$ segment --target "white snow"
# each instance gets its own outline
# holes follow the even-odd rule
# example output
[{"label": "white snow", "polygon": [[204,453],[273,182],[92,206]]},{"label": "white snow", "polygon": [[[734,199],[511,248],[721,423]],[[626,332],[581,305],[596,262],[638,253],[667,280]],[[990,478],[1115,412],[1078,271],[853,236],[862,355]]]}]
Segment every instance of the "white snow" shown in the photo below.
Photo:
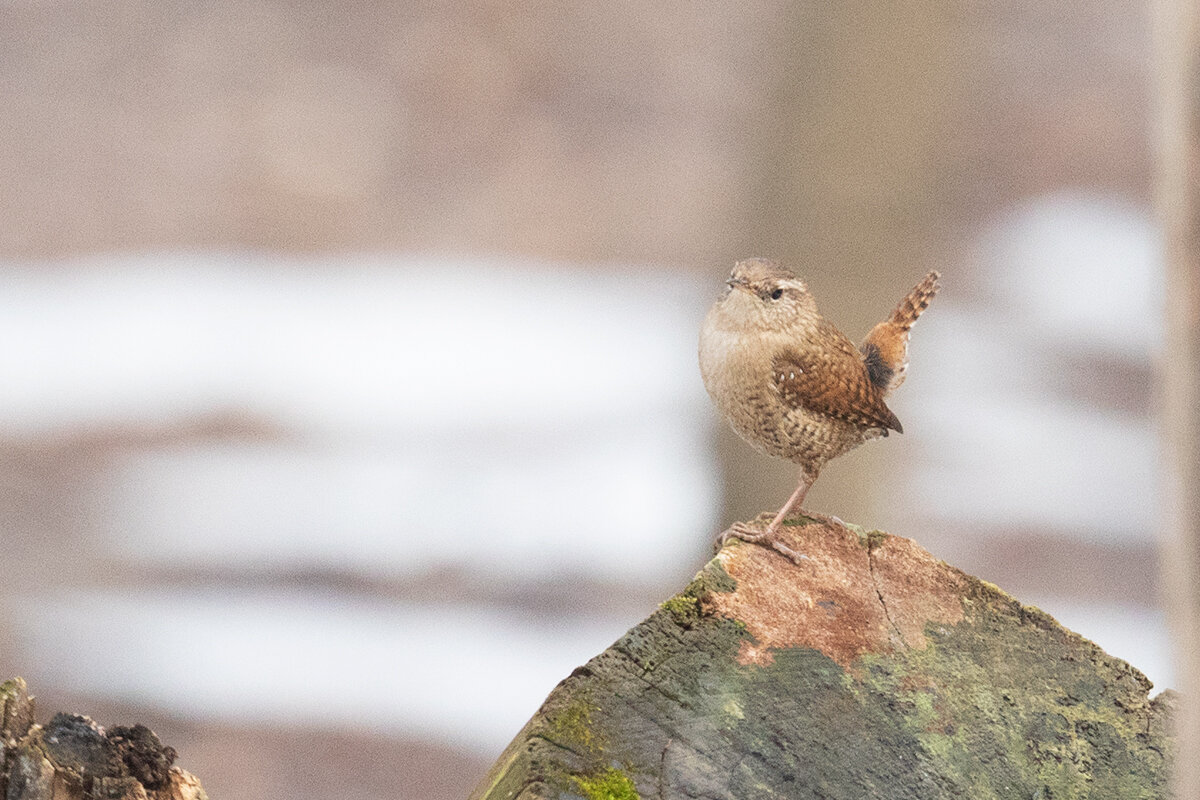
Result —
[{"label": "white snow", "polygon": [[66,591],[16,603],[17,636],[40,663],[40,677],[76,691],[162,707],[194,719],[351,727],[441,740],[489,754],[498,753],[524,724],[558,681],[624,634],[626,623],[564,613],[554,626],[539,627],[484,606],[419,606],[277,592],[184,591],[124,593]]},{"label": "white snow", "polygon": [[[897,398],[907,429],[921,432],[916,467],[898,494],[913,493],[914,508],[934,509],[944,518],[993,530],[1034,529],[1091,541],[1152,540],[1158,524],[1159,484],[1157,432],[1151,407],[1139,415],[1114,411],[1079,399],[1062,390],[1058,374],[1065,356],[1100,373],[1109,363],[1138,363],[1148,371],[1162,346],[1162,260],[1157,232],[1144,210],[1097,196],[1066,192],[1033,200],[994,221],[979,239],[979,257],[984,265],[986,304],[955,304],[951,290],[916,331],[912,358],[920,364],[922,396]],[[943,283],[953,287],[953,267],[946,267]],[[1128,391],[1152,394],[1145,386],[1130,386]]]},{"label": "white snow", "polygon": [[[116,426],[184,426],[201,415],[233,411],[260,420],[279,435],[197,440],[113,449],[87,489],[99,528],[85,532],[113,560],[215,569],[334,570],[398,580],[443,570],[516,586],[578,573],[637,592],[666,592],[699,563],[716,529],[720,489],[711,443],[712,417],[696,368],[696,335],[710,295],[698,278],[675,270],[627,267],[594,269],[485,260],[365,257],[289,262],[256,254],[170,255],[96,258],[65,265],[0,270],[0,435],[34,438]],[[349,597],[146,588],[140,592],[65,590],[29,606],[21,641],[44,675],[71,689],[159,704],[178,713],[329,724],[361,722],[496,752],[519,728],[555,683],[633,624],[602,609],[562,609],[563,621],[552,628],[523,615],[480,606],[427,607]]]},{"label": "white snow", "polygon": [[11,344],[0,351],[0,433],[42,432],[73,425],[168,420],[211,410],[244,409],[306,435],[379,437],[400,432],[462,432],[528,425],[544,428],[642,416],[649,410],[696,413],[705,401],[695,376],[695,336],[706,299],[696,280],[676,271],[633,268],[587,270],[509,262],[368,257],[288,264],[258,254],[176,255],[96,258],[58,268],[0,268],[0,340]]}]

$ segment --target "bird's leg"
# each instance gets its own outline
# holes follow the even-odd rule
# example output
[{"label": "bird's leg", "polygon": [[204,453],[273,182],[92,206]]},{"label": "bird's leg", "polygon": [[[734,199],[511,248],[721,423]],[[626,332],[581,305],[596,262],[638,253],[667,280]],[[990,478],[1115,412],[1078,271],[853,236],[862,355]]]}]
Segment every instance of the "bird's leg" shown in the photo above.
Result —
[{"label": "bird's leg", "polygon": [[730,538],[737,538],[748,542],[771,546],[797,564],[808,557],[790,548],[779,539],[778,533],[783,521],[794,508],[799,508],[815,479],[802,472],[799,485],[765,530],[757,531],[745,523],[735,523],[720,536],[719,545],[724,546]]},{"label": "bird's leg", "polygon": [[801,506],[806,495],[813,482],[806,473],[801,473],[801,478],[797,488],[769,525],[766,532],[768,536],[776,532],[786,517],[793,509]]}]

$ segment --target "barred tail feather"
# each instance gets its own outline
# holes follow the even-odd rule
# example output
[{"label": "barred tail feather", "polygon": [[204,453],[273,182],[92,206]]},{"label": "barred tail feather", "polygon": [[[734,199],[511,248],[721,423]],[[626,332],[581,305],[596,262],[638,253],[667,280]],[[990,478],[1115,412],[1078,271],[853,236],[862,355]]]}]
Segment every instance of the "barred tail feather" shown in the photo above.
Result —
[{"label": "barred tail feather", "polygon": [[904,331],[908,331],[928,306],[940,287],[939,280],[941,275],[936,271],[931,271],[925,277],[897,306],[890,317],[889,321]]},{"label": "barred tail feather", "polygon": [[860,349],[871,382],[887,393],[899,387],[905,379],[908,365],[908,343],[912,326],[928,306],[940,287],[939,283],[940,275],[937,271],[931,271],[897,306],[887,320],[875,326],[864,341]]}]

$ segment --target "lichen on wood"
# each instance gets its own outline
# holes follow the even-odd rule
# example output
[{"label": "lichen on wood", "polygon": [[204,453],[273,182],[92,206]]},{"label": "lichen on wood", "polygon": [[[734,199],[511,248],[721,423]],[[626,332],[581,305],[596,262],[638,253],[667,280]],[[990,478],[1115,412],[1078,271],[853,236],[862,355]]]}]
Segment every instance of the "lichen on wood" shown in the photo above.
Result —
[{"label": "lichen on wood", "polygon": [[912,541],[808,516],[784,527],[791,546],[809,557],[798,566],[769,549],[734,541],[720,552],[681,593],[559,684],[497,762],[474,796],[479,800],[554,798],[789,798],[821,800],[876,798],[1074,799],[1165,798],[1172,742],[1167,730],[1173,700],[1168,692],[1150,700],[1151,685],[1138,671],[995,587],[939,562]]}]

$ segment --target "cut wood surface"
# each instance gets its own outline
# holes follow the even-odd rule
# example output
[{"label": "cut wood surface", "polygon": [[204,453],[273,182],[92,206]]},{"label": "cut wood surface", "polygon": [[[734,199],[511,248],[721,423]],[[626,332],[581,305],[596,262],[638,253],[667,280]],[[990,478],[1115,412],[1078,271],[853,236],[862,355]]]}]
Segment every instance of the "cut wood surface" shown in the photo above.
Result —
[{"label": "cut wood surface", "polygon": [[0,685],[0,752],[3,758],[0,773],[0,796],[8,800],[188,800],[207,800],[198,779],[173,765],[175,750],[162,744],[153,732],[141,725],[105,729],[87,717],[59,712],[45,726],[34,723],[33,701],[22,678],[16,678]]},{"label": "cut wood surface", "polygon": [[593,800],[786,798],[832,800],[954,798],[1013,800],[1167,798],[1172,741],[1167,730],[1174,699],[1169,691],[1150,698],[1151,684],[1139,671],[993,586],[940,562],[911,540],[811,517],[796,517],[784,527],[791,546],[810,558],[797,566],[771,549],[735,541],[721,550],[684,591],[560,683],[499,759],[473,797],[477,800],[568,798]]}]

